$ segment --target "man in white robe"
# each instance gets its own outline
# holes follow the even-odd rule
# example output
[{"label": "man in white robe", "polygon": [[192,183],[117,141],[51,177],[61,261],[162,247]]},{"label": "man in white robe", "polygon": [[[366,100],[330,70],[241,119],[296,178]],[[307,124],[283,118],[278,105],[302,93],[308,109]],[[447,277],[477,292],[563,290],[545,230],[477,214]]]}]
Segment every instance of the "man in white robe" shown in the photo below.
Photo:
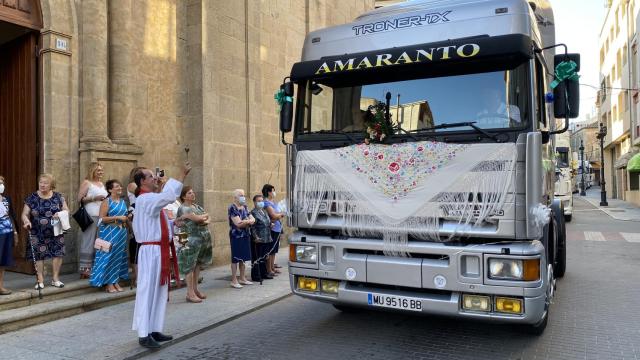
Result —
[{"label": "man in white robe", "polygon": [[161,274],[162,270],[161,241],[169,240],[161,238],[169,229],[162,231],[162,224],[167,225],[168,221],[161,222],[161,216],[165,216],[161,211],[166,206],[174,202],[181,192],[184,179],[192,168],[187,163],[178,179],[169,179],[164,185],[161,192],[157,192],[160,187],[159,180],[150,169],[142,169],[133,178],[141,194],[136,199],[133,221],[133,227],[135,238],[139,246],[137,288],[132,330],[137,330],[140,345],[149,348],[160,348],[159,342],[172,340],[172,336],[162,334],[164,323],[166,306],[168,301],[168,290],[169,280],[163,281]]}]

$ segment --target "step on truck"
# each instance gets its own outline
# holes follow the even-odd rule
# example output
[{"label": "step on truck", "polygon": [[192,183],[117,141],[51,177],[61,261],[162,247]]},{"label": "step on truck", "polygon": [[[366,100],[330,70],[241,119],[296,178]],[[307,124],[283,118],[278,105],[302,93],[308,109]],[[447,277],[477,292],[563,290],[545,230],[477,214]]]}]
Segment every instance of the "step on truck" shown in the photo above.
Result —
[{"label": "step on truck", "polygon": [[305,37],[301,61],[295,64],[275,95],[280,105],[280,129],[287,152],[288,225],[296,230],[289,236],[289,272],[291,288],[295,295],[332,304],[343,311],[359,308],[382,309],[515,324],[534,333],[542,333],[547,325],[557,280],[566,269],[566,240],[563,203],[554,197],[555,168],[554,157],[556,135],[567,131],[569,120],[578,116],[578,85],[579,55],[568,53],[565,45],[555,43],[553,12],[548,0],[417,0],[377,9],[361,15],[354,22],[311,32]]}]

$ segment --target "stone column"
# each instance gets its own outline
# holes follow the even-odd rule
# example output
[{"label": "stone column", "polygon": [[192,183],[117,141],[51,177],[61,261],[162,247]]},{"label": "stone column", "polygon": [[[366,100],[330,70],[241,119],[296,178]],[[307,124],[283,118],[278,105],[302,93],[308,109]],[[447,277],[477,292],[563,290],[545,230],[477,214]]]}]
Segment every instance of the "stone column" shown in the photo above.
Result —
[{"label": "stone column", "polygon": [[82,132],[81,143],[109,143],[110,141],[107,135],[108,129],[108,37],[107,10],[107,2],[102,0],[82,0],[81,5],[81,19],[82,73],[81,77],[82,85]]},{"label": "stone column", "polygon": [[109,79],[109,135],[112,141],[117,144],[132,144],[132,128],[131,124],[132,104],[132,89],[133,83],[131,74],[132,68],[132,49],[133,37],[131,19],[132,0],[109,0],[109,6]]}]

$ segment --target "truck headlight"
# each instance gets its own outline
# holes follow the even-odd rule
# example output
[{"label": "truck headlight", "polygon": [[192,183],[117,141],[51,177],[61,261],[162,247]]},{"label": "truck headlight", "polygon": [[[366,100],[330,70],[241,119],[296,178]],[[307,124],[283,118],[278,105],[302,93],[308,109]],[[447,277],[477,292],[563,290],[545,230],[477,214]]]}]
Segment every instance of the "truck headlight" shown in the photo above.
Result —
[{"label": "truck headlight", "polygon": [[290,252],[290,260],[295,262],[310,263],[317,263],[317,247],[313,245],[299,245],[291,244],[292,250],[294,250]]},{"label": "truck headlight", "polygon": [[489,278],[493,279],[502,280],[531,281],[540,280],[540,259],[518,259],[496,258],[490,258],[488,262],[489,264]]}]

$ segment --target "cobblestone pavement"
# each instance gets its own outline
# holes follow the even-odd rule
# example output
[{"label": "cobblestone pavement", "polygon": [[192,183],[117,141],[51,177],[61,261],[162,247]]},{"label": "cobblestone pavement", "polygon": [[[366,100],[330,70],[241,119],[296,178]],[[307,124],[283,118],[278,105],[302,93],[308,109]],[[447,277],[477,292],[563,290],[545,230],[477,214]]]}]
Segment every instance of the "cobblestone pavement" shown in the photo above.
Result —
[{"label": "cobblestone pavement", "polygon": [[568,268],[565,277],[559,281],[557,294],[551,310],[550,322],[544,334],[538,337],[525,334],[510,326],[441,318],[380,312],[341,313],[329,305],[295,297],[291,297],[150,355],[149,359],[421,359],[640,359],[640,243],[633,241],[640,234],[640,223],[613,220],[577,196],[573,221],[569,223]]}]

